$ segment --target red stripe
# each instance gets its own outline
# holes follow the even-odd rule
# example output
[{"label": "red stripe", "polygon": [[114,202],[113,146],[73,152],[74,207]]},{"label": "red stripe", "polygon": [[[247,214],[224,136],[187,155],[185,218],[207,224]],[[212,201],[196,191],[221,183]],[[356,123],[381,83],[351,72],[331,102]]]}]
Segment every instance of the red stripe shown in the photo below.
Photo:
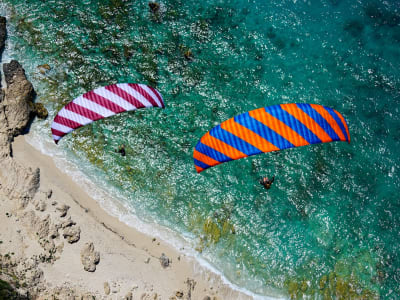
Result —
[{"label": "red stripe", "polygon": [[[156,102],[154,98],[145,90],[140,86],[142,85],[137,84],[135,88],[136,90],[137,91],[149,101],[153,106],[157,107],[159,106]],[[158,99],[157,94],[157,93],[155,93],[155,94]],[[153,92],[154,94],[154,91]]]},{"label": "red stripe", "polygon": [[83,126],[83,125],[74,121],[60,116],[61,115],[56,115],[54,122],[59,123],[63,125],[74,129],[79,127]]},{"label": "red stripe", "polygon": [[67,134],[68,133],[62,132],[53,128],[51,128],[51,130],[52,134],[53,134],[57,136],[61,137]]},{"label": "red stripe", "polygon": [[104,107],[114,112],[115,113],[119,113],[127,110],[119,106],[113,102],[97,94],[92,91],[91,91],[84,94],[83,93],[83,97]]},{"label": "red stripe", "polygon": [[128,84],[130,87],[134,89],[145,98],[154,106],[157,107],[158,105],[154,99],[142,88],[137,84]]},{"label": "red stripe", "polygon": [[146,86],[151,90],[152,90],[154,94],[157,98],[158,99],[162,106],[162,108],[165,108],[164,103],[164,102],[160,93],[154,88],[150,86]]},{"label": "red stripe", "polygon": [[92,111],[73,102],[70,102],[69,104],[65,106],[65,109],[69,110],[94,121],[101,119],[103,116]]},{"label": "red stripe", "polygon": [[151,89],[158,99],[161,104],[162,104],[162,108],[166,108],[165,107],[163,100],[161,96],[157,90],[149,86],[147,87],[150,89]]},{"label": "red stripe", "polygon": [[137,108],[141,108],[145,107],[143,104],[134,97],[123,90],[116,85],[109,85],[111,86],[106,86],[105,89],[106,89],[122,98],[133,105]]}]

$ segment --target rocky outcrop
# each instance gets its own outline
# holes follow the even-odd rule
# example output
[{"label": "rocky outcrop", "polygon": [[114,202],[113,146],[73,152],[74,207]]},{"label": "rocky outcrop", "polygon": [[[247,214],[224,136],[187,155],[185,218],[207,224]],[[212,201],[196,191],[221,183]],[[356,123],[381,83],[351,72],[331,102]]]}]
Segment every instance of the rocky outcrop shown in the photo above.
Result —
[{"label": "rocky outcrop", "polygon": [[33,170],[30,168],[26,168],[18,164],[10,158],[2,158],[0,155],[0,193],[6,196],[10,199],[14,199],[16,207],[20,209],[26,207],[27,204],[33,197],[39,188],[40,184],[40,169]]},{"label": "rocky outcrop", "polygon": [[[100,259],[100,254],[99,252],[94,250],[94,246],[92,242],[85,244],[81,251],[81,260],[85,270],[89,272],[94,272],[96,269],[96,265],[99,263]],[[106,291],[106,286],[105,289]]]},{"label": "rocky outcrop", "polygon": [[15,59],[10,62],[3,65],[3,70],[7,87],[3,105],[3,111],[6,123],[2,125],[7,127],[8,133],[14,136],[20,134],[26,127],[33,116],[33,106],[34,90],[32,84],[27,79],[25,75],[25,71],[22,67]]}]

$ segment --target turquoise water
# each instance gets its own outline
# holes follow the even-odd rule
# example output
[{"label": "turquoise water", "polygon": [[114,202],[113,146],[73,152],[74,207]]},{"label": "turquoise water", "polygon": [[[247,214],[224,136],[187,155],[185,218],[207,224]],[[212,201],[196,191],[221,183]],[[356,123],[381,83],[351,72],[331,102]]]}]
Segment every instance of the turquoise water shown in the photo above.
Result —
[{"label": "turquoise water", "polygon": [[[119,82],[138,82],[153,85],[164,95],[166,109],[148,109],[119,115],[83,128],[64,138],[59,144],[79,160],[84,172],[89,163],[97,170],[86,176],[100,178],[116,189],[121,200],[130,205],[142,220],[153,221],[172,229],[191,240],[195,249],[233,283],[257,294],[301,298],[307,295],[325,298],[369,298],[395,299],[400,293],[400,199],[399,165],[400,161],[400,3],[396,1],[352,1],[348,0],[304,1],[164,1],[157,15],[150,13],[147,1],[110,0],[106,1],[41,1],[3,0],[2,9],[8,16],[9,31],[7,55],[21,62],[38,93],[37,101],[43,102],[50,112],[48,121],[35,121],[33,129],[44,133],[41,138],[50,140],[50,123],[57,110],[77,96],[96,87]],[[260,107],[288,102],[309,102],[334,107],[348,120],[352,143],[334,143],[304,147],[256,156],[220,165],[197,174],[192,161],[192,151],[198,139],[215,125],[235,115]],[[272,188],[266,192],[258,183],[259,177],[274,174],[276,178]],[[127,157],[121,157],[114,151],[122,143],[126,144]],[[48,64],[52,69],[41,74],[37,65]],[[193,53],[193,61],[185,60],[184,53],[189,50]]]}]

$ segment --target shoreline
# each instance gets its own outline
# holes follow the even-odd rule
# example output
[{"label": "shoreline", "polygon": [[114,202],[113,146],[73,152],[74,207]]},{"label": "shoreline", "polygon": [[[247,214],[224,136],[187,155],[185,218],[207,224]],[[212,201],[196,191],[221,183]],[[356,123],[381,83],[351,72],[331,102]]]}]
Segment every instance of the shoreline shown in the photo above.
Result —
[{"label": "shoreline", "polygon": [[[134,289],[135,293],[144,296],[148,292],[151,285],[150,294],[153,290],[162,299],[168,299],[178,292],[182,292],[186,295],[190,294],[197,299],[207,299],[207,296],[217,299],[274,299],[268,297],[256,295],[235,286],[219,274],[213,272],[210,267],[206,267],[197,261],[195,257],[186,254],[164,240],[146,233],[141,232],[106,212],[97,201],[88,195],[86,191],[70,177],[57,168],[53,158],[41,152],[25,140],[25,135],[17,136],[12,145],[15,159],[23,165],[33,168],[40,167],[41,179],[40,189],[53,188],[53,195],[61,193],[65,204],[69,206],[75,221],[77,214],[79,219],[76,223],[82,228],[81,239],[86,240],[85,231],[90,230],[89,235],[95,235],[100,233],[115,236],[112,245],[102,240],[100,248],[99,239],[92,238],[96,250],[99,250],[101,258],[104,251],[109,251],[108,255],[113,252],[112,248],[117,249],[126,248],[125,258],[141,256],[143,260],[134,262],[134,267],[139,269],[143,272],[148,272],[150,268],[152,275],[142,278],[142,284],[130,284],[138,287]],[[53,275],[45,280],[55,286],[64,283],[58,279],[59,271],[57,266],[53,267],[50,266],[43,271]],[[86,282],[82,288],[99,295],[103,289],[102,285]],[[86,272],[78,270],[74,271],[80,273],[70,277],[69,284],[82,282]],[[159,259],[163,253],[172,261],[165,270],[161,267]],[[165,281],[164,275],[168,276],[167,285],[155,286],[154,281]],[[108,264],[120,263],[121,257],[109,258]],[[195,282],[195,287],[192,291],[188,284],[189,278]],[[102,258],[94,275],[100,273],[102,268]],[[154,271],[157,275],[161,280],[153,280]],[[123,274],[115,272],[120,281]],[[125,277],[123,281],[128,285],[129,279]],[[103,273],[99,277],[106,281]],[[102,280],[94,280],[98,283],[102,283]],[[124,293],[129,293],[129,289],[125,289]]]}]

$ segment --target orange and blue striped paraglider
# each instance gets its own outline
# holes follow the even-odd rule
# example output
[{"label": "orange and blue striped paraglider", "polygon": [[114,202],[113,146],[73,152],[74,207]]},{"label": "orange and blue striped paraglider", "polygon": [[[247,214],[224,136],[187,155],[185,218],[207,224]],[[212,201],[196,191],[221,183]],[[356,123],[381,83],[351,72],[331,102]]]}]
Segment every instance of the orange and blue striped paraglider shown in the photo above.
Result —
[{"label": "orange and blue striped paraglider", "polygon": [[198,173],[206,169],[222,163],[262,153],[319,143],[325,143],[335,141],[346,141],[350,143],[350,136],[347,123],[342,115],[334,109],[322,105],[301,103],[289,103],[260,108],[236,116],[221,123],[202,136],[195,147],[193,155],[195,167]]}]

